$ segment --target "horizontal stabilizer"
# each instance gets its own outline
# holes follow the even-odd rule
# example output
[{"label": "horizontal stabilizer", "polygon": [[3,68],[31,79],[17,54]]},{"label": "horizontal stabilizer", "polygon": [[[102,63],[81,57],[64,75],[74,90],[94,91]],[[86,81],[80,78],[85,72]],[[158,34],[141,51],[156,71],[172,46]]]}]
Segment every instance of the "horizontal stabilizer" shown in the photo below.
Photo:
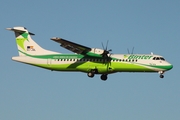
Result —
[{"label": "horizontal stabilizer", "polygon": [[[8,30],[16,32],[26,32],[27,31],[25,27],[15,27],[13,28],[5,28]],[[31,35],[35,35],[35,34],[28,31],[29,34]]]}]

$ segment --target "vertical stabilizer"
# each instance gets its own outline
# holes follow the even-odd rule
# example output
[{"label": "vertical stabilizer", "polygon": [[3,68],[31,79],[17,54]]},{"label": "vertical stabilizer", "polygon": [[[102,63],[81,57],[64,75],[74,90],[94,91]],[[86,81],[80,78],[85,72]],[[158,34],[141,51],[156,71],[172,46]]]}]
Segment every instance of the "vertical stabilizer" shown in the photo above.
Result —
[{"label": "vertical stabilizer", "polygon": [[52,54],[58,54],[57,52],[53,52],[53,51],[46,50],[39,46],[31,37],[31,35],[36,35],[30,32],[24,27],[14,27],[12,28],[7,28],[7,30],[14,31],[16,39],[17,46],[18,48],[19,56],[35,55],[39,55]]}]

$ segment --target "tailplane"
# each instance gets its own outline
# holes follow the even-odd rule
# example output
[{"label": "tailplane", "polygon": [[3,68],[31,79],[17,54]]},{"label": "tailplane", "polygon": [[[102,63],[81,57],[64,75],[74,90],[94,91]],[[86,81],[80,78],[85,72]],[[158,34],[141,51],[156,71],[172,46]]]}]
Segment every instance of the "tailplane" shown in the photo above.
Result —
[{"label": "tailplane", "polygon": [[47,50],[44,49],[37,44],[31,37],[31,35],[36,35],[30,32],[24,27],[14,27],[12,28],[7,28],[7,30],[14,31],[16,39],[17,46],[18,48],[19,56],[37,55],[53,54],[59,54],[59,53]]}]

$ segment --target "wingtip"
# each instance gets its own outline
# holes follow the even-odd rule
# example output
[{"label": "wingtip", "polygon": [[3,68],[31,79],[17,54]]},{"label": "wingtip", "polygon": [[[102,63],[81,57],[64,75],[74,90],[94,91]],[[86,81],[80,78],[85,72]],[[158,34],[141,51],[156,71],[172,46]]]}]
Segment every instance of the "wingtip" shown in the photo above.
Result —
[{"label": "wingtip", "polygon": [[12,28],[6,28],[6,30],[12,30]]},{"label": "wingtip", "polygon": [[51,40],[60,40],[62,38],[56,37],[52,37]]}]

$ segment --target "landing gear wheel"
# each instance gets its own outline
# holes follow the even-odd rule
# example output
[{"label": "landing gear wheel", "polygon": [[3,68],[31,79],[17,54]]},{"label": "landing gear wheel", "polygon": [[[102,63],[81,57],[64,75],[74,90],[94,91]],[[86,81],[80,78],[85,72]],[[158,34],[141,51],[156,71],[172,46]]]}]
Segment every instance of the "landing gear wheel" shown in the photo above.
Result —
[{"label": "landing gear wheel", "polygon": [[160,78],[164,78],[164,74],[163,76],[161,73]]},{"label": "landing gear wheel", "polygon": [[106,81],[107,79],[107,74],[102,74],[101,76],[101,80]]},{"label": "landing gear wheel", "polygon": [[94,77],[94,73],[93,72],[89,72],[88,74],[87,72],[88,77],[92,77],[90,78]]}]

